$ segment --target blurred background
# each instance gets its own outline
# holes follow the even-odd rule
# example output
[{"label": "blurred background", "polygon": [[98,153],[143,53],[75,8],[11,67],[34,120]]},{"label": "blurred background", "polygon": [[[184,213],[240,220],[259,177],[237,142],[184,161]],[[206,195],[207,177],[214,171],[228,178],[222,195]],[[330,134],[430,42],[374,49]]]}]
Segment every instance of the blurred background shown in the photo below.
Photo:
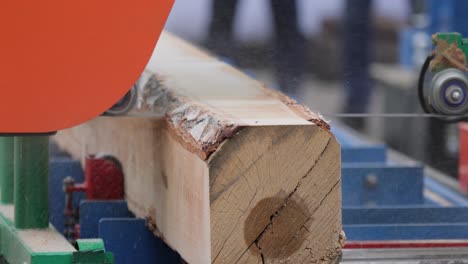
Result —
[{"label": "blurred background", "polygon": [[[374,140],[387,143],[394,149],[456,177],[458,170],[459,142],[459,130],[456,124],[449,125],[434,119],[421,117],[402,117],[398,114],[417,114],[421,112],[417,98],[416,85],[420,67],[432,48],[431,35],[437,32],[456,31],[468,36],[468,20],[461,12],[468,9],[468,0],[458,0],[303,0],[177,0],[167,23],[166,29],[202,47],[253,76],[270,87],[280,90],[336,123],[344,123]],[[362,118],[352,117],[341,117],[343,113],[369,114]]]}]

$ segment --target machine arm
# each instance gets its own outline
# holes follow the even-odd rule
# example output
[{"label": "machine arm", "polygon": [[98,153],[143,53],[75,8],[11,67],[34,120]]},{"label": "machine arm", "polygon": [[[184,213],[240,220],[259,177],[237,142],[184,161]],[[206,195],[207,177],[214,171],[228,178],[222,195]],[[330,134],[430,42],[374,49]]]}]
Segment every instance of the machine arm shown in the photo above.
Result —
[{"label": "machine arm", "polygon": [[468,69],[467,65],[468,43],[468,39],[463,39],[461,35],[457,33],[445,33],[443,34],[435,34],[432,38],[435,49],[431,55],[426,60],[421,71],[418,84],[418,94],[420,103],[424,111],[429,114],[436,114],[441,116],[439,118],[449,122],[458,122],[468,120]]}]

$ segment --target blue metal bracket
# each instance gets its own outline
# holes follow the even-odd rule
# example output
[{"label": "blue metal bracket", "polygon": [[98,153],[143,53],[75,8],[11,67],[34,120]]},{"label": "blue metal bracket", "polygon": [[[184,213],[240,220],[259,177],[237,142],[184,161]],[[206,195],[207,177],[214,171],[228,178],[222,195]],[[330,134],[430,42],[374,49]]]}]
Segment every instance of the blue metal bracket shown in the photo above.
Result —
[{"label": "blue metal bracket", "polygon": [[168,247],[164,242],[154,236],[148,229],[146,225],[145,220],[132,218],[105,218],[100,220],[99,227],[99,235],[104,241],[108,251],[114,252],[115,262],[117,264],[136,263],[141,264],[176,263],[181,263],[181,259],[179,255]]},{"label": "blue metal bracket", "polygon": [[359,208],[353,208],[343,209],[343,221],[344,229],[348,239],[356,241],[395,240],[424,240],[428,239],[432,240],[445,239],[466,239],[468,236],[468,208],[464,207],[452,207],[448,208],[438,207],[393,207],[389,208],[375,208],[371,209]]},{"label": "blue metal bracket", "polygon": [[468,223],[468,208],[464,207],[427,207],[413,206],[403,207],[399,206],[397,207],[375,208],[347,208],[343,209],[343,225],[391,224],[412,224],[416,223],[420,224],[437,223]]},{"label": "blue metal bracket", "polygon": [[349,147],[343,146],[341,150],[342,160],[343,163],[385,163],[387,160],[387,150],[385,145],[369,145],[371,146]]},{"label": "blue metal bracket", "polygon": [[355,241],[380,241],[403,240],[445,240],[443,239],[452,240],[457,239],[462,240],[467,238],[468,234],[468,223],[438,223],[436,224],[404,224],[372,225],[350,226],[344,226],[344,230],[347,236],[347,239]]},{"label": "blue metal bracket", "polygon": [[162,241],[151,233],[146,225],[145,220],[135,218],[128,209],[126,201],[82,201],[80,205],[80,223],[81,237],[84,238],[98,237],[103,239],[106,249],[114,254],[116,264],[137,263],[175,263],[180,262],[180,258],[178,254],[173,251]]},{"label": "blue metal bracket", "polygon": [[104,218],[134,218],[133,214],[128,210],[127,203],[124,201],[91,201],[85,200],[80,203],[80,238],[97,238],[99,234],[99,221]]},{"label": "blue metal bracket", "polygon": [[424,204],[423,191],[423,168],[419,166],[397,166],[374,164],[343,164],[342,171],[342,181],[343,203],[343,207],[356,206],[368,206]]}]

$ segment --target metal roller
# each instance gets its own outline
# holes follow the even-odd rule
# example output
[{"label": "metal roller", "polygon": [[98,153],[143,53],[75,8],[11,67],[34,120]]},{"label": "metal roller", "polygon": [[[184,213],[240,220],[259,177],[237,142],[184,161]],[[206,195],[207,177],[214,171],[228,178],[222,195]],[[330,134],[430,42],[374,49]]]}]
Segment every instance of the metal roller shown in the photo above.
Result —
[{"label": "metal roller", "polygon": [[426,104],[432,108],[433,112],[440,114],[452,116],[455,115],[464,115],[468,114],[468,78],[464,72],[454,68],[449,68],[438,73],[434,76],[425,94]]},{"label": "metal roller", "polygon": [[137,101],[137,85],[135,85],[124,95],[125,96],[121,99],[108,110],[104,113],[104,115],[111,116],[119,116],[126,115],[135,105]]}]

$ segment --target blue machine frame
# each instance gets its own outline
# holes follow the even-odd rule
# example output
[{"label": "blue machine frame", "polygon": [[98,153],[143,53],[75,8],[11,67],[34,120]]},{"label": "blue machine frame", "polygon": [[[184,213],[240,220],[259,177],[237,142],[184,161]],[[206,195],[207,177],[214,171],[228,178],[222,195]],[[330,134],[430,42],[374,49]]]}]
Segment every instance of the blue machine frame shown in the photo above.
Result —
[{"label": "blue machine frame", "polygon": [[387,154],[375,154],[385,158],[376,160],[375,157],[369,157],[360,149],[378,148],[382,151],[387,152],[386,146],[371,144],[343,127],[335,127],[333,131],[342,145],[342,152],[354,150],[353,155],[343,156],[342,161],[343,220],[344,230],[349,240],[356,241],[414,240],[438,240],[445,239],[449,240],[464,239],[468,237],[468,201],[465,197],[425,174],[424,168],[421,164],[408,160],[403,163],[395,162],[388,159]]},{"label": "blue machine frame", "polygon": [[[343,224],[348,240],[359,241],[388,240],[455,239],[464,239],[468,237],[468,214],[467,199],[449,188],[424,174],[423,166],[414,162],[397,163],[389,161],[386,146],[381,144],[371,144],[343,128],[335,126],[333,131],[342,146]],[[114,252],[116,263],[180,263],[180,256],[149,231],[144,220],[135,218],[128,209],[125,201],[87,201],[77,194],[73,203],[80,206],[80,224],[81,236],[87,238],[103,238],[107,251]],[[80,163],[69,158],[61,157],[51,160],[50,191],[51,222],[58,230],[62,230],[64,222],[63,211],[65,207],[65,197],[62,187],[63,178],[70,175],[78,182],[83,181],[83,173]],[[442,207],[440,201],[450,205],[450,207]],[[425,197],[424,193],[433,194]]]},{"label": "blue machine frame", "polygon": [[[148,230],[145,220],[136,218],[133,215],[128,209],[126,202],[122,200],[116,201],[86,201],[83,196],[79,194],[74,197],[74,207],[79,205],[80,215],[79,223],[80,225],[80,238],[102,238],[105,244],[106,250],[114,254],[116,264],[136,263],[140,264],[169,263],[181,263],[181,259],[179,255],[168,247],[165,243],[155,236]],[[76,182],[82,182],[84,177],[84,173],[79,162],[65,157],[51,159],[50,176],[50,220],[57,230],[63,233],[64,225],[65,194],[63,191],[63,180],[68,176],[73,177]]]}]

